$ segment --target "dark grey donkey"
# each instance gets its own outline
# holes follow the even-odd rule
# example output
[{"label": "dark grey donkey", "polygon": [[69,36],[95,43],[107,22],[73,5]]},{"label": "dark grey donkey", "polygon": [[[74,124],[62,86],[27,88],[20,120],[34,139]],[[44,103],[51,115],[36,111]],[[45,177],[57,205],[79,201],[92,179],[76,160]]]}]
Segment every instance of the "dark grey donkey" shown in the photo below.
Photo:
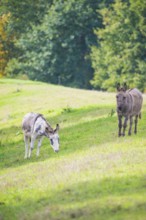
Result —
[{"label": "dark grey donkey", "polygon": [[[137,129],[138,117],[141,118],[141,111],[143,100],[142,93],[136,88],[127,90],[127,86],[125,83],[123,87],[120,87],[120,84],[117,84],[117,93],[116,97],[117,101],[117,110],[119,125],[118,123],[119,128],[119,132],[118,135],[121,136],[125,136],[125,132],[127,125],[128,119],[130,120],[130,124],[129,128],[128,135],[131,135],[132,126],[133,122],[133,117],[135,117],[135,126],[134,131],[135,135],[137,133]],[[122,123],[122,117],[124,117],[125,118],[123,124]],[[123,132],[122,130],[123,127]]]}]

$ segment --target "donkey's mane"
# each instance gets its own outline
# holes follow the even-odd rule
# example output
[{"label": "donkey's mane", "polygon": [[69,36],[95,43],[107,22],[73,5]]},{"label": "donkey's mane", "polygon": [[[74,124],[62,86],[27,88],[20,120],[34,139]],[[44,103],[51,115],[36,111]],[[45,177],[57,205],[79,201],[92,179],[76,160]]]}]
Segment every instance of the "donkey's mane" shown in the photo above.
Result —
[{"label": "donkey's mane", "polygon": [[42,114],[38,114],[38,115],[35,120],[34,125],[36,121],[40,116],[44,121],[45,121],[47,125],[50,129],[50,132],[53,132],[53,128],[51,126],[47,121]]},{"label": "donkey's mane", "polygon": [[135,88],[131,88],[126,91],[129,92],[133,90]]}]

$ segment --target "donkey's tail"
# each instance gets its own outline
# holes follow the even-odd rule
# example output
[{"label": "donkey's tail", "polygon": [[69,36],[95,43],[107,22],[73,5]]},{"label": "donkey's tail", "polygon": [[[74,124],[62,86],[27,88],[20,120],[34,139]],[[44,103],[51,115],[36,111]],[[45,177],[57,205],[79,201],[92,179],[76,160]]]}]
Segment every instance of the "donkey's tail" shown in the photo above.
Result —
[{"label": "donkey's tail", "polygon": [[142,115],[140,112],[139,117],[140,120],[142,116]]}]

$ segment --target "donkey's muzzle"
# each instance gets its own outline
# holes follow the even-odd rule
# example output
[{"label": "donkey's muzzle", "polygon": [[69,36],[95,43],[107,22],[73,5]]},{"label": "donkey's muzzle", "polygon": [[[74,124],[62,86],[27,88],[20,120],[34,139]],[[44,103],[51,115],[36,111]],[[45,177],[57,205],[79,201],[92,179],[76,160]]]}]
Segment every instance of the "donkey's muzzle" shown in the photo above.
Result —
[{"label": "donkey's muzzle", "polygon": [[122,107],[120,105],[118,108],[118,111],[122,111]]}]

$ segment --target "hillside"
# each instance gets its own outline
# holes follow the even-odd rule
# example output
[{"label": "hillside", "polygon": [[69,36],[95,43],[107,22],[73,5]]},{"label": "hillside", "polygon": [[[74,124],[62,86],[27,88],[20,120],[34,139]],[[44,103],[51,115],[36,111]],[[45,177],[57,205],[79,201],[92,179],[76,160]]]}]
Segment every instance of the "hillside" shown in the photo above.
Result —
[{"label": "hillside", "polygon": [[[138,134],[130,137],[126,136],[121,138],[117,138],[117,119],[116,114],[112,114],[115,109],[115,93],[108,93],[68,88],[60,86],[56,86],[38,82],[2,79],[0,81],[0,219],[8,220],[15,219],[34,220],[32,219],[67,220],[72,219],[89,220],[87,219],[98,220],[106,219],[117,220],[123,219],[130,220],[144,220],[146,215],[146,125],[146,115],[145,104],[143,107],[143,116],[138,125]],[[31,159],[24,160],[24,148],[23,137],[21,129],[21,123],[23,115],[30,111],[39,112],[44,114],[54,128],[56,123],[60,123],[60,152],[56,155],[51,148],[48,140],[44,138],[39,158],[36,157],[36,148],[34,149]],[[144,94],[144,104],[146,103]]]}]

